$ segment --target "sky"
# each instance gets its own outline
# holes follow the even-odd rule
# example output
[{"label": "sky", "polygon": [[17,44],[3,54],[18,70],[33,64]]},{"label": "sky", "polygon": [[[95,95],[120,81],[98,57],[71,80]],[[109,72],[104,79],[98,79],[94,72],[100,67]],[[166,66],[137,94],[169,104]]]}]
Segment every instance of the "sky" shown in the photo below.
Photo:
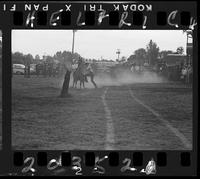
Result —
[{"label": "sky", "polygon": [[[146,46],[151,39],[156,42],[160,50],[169,50],[176,51],[177,47],[183,46],[184,50],[184,54],[186,47],[186,34],[181,30],[78,30],[75,34],[75,52],[79,53],[83,58],[89,58],[115,60],[118,58],[116,52],[119,48],[121,52],[120,57],[124,56],[128,58],[130,55],[134,54],[134,51],[140,48],[146,48]],[[26,54],[30,53],[34,56],[39,53],[40,57],[44,55],[54,55],[58,51],[65,51],[63,50],[72,51],[72,42],[73,36],[72,30],[12,30],[12,52],[18,51]]]}]

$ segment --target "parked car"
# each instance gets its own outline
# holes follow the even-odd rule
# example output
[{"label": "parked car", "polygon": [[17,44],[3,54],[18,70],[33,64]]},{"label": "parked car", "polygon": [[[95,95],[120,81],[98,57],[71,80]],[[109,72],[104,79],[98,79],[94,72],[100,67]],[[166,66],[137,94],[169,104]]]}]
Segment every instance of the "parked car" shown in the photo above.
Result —
[{"label": "parked car", "polygon": [[21,64],[13,64],[13,74],[24,74],[25,65]]},{"label": "parked car", "polygon": [[[25,65],[21,64],[13,64],[13,74],[17,74],[20,75],[24,74],[25,69]],[[32,67],[30,67],[30,72],[31,74],[35,74],[35,69]]]}]

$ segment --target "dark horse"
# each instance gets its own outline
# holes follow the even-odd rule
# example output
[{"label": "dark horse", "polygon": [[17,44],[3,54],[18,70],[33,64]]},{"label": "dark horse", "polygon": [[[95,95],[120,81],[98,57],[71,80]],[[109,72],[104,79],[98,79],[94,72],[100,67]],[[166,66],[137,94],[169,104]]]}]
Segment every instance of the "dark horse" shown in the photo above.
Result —
[{"label": "dark horse", "polygon": [[[73,76],[73,87],[76,87],[77,86],[77,82],[80,81],[80,89],[82,84],[83,88],[85,88],[85,81],[88,82],[87,79],[87,77],[90,77],[90,81],[91,81],[95,88],[97,88],[97,86],[95,82],[94,81],[94,73],[92,71],[88,71],[85,69],[86,67],[85,65],[81,65],[74,71]],[[85,74],[84,71],[87,71]]]},{"label": "dark horse", "polygon": [[84,85],[85,79],[85,74],[84,76],[83,71],[81,67],[81,66],[77,68],[73,73],[73,89],[75,87],[76,89],[77,85],[77,82],[80,81],[80,89],[82,85],[83,88],[85,88],[85,83]]}]

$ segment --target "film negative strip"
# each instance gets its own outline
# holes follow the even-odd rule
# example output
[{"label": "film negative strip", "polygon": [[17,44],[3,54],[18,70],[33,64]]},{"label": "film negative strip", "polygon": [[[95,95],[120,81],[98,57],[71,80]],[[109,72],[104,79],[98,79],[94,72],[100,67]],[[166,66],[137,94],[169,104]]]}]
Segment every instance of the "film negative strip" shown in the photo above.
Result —
[{"label": "film negative strip", "polygon": [[197,168],[198,96],[198,47],[197,24],[198,20],[197,1],[57,1],[0,1],[0,72],[1,76],[0,87],[1,102],[0,110],[1,114],[0,121],[0,175],[25,176],[56,176],[146,176],[197,176]]}]

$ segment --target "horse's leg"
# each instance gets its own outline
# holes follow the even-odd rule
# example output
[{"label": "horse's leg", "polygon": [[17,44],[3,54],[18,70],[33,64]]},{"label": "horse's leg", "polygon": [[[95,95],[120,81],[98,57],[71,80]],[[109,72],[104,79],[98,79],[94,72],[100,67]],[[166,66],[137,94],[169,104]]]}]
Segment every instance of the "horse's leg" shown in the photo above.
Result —
[{"label": "horse's leg", "polygon": [[94,81],[94,75],[92,74],[90,75],[91,81],[93,84],[96,89],[97,87],[97,86],[95,82]]},{"label": "horse's leg", "polygon": [[73,83],[73,87],[76,88],[77,84],[77,81],[74,77]]},{"label": "horse's leg", "polygon": [[82,87],[82,82],[80,78],[80,90]]},{"label": "horse's leg", "polygon": [[84,81],[83,79],[82,84],[83,84],[83,88],[85,88]]},{"label": "horse's leg", "polygon": [[75,82],[74,78],[73,80],[73,86],[72,86],[74,89]]},{"label": "horse's leg", "polygon": [[74,79],[73,83],[73,87],[76,88],[76,83],[78,82]]},{"label": "horse's leg", "polygon": [[84,75],[84,81],[87,82],[88,82],[87,75]]},{"label": "horse's leg", "polygon": [[80,90],[81,88],[81,79],[80,81]]}]

